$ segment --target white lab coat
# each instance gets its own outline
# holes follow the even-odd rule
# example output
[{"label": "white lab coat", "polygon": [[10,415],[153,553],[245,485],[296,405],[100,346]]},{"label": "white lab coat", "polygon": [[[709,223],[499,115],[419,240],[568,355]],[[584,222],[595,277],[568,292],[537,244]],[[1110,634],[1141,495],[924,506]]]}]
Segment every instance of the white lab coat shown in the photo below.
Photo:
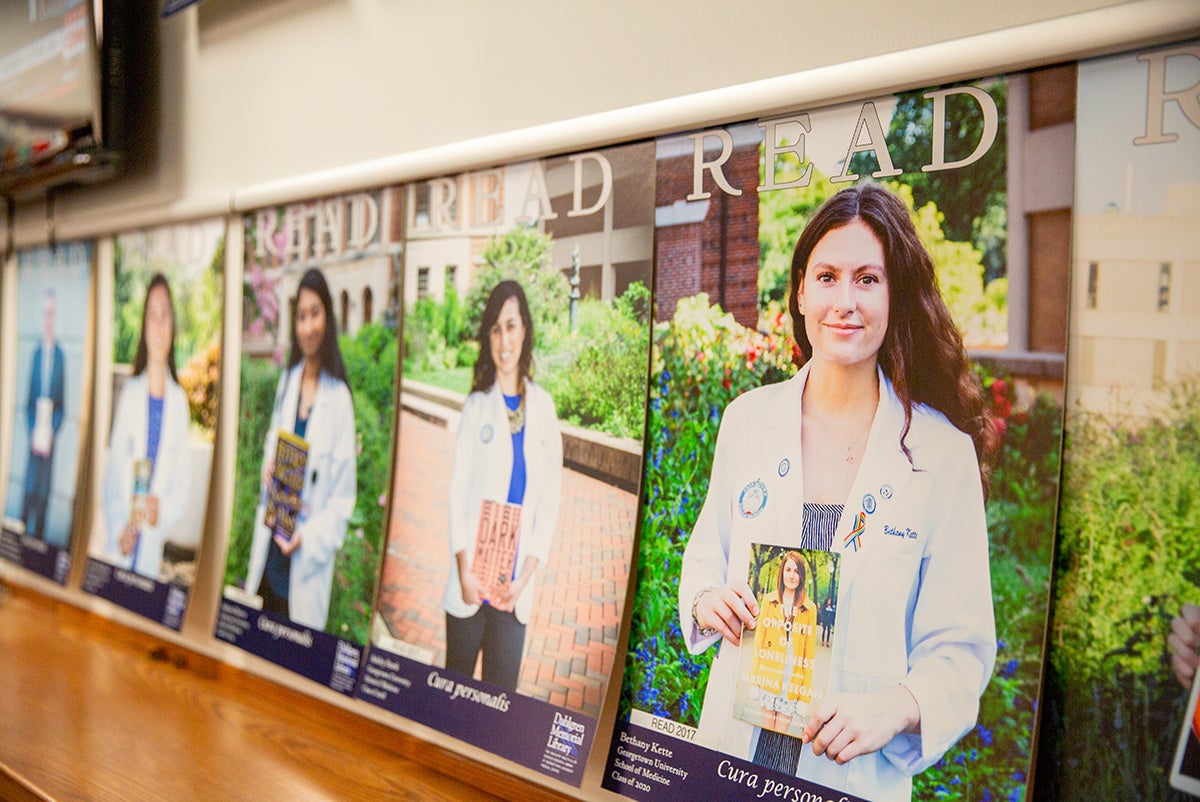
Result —
[{"label": "white lab coat", "polygon": [[190,416],[186,395],[179,385],[167,374],[158,450],[150,483],[150,493],[159,499],[159,512],[157,525],[142,524],[134,563],[134,554],[122,555],[120,547],[121,535],[130,518],[134,482],[133,462],[147,457],[149,397],[146,373],[127,379],[119,398],[106,460],[103,487],[103,518],[106,531],[105,548],[106,559],[118,566],[150,578],[158,578],[165,543],[186,516],[203,515],[203,510],[189,509],[187,505],[191,489],[191,457],[188,433]]},{"label": "white lab coat", "polygon": [[[977,461],[971,440],[937,411],[915,406],[906,443],[912,454],[912,465],[899,446],[904,410],[880,370],[880,401],[863,457],[835,534],[833,549],[842,555],[829,693],[865,693],[902,682],[913,694],[921,711],[920,735],[898,734],[883,749],[840,766],[805,747],[798,771],[800,777],[871,800],[909,800],[912,776],[928,767],[975,724],[981,695],[992,672],[996,648],[985,515]],[[679,594],[680,623],[692,654],[713,646],[720,636],[700,637],[692,619],[692,601],[699,590],[747,576],[751,542],[798,546],[804,497],[801,450],[801,400],[808,367],[791,380],[751,391],[728,405],[720,428],[707,498],[685,550]],[[697,743],[748,759],[760,730],[731,716],[739,650],[722,640],[707,685]],[[756,502],[742,499],[743,490],[758,480],[766,489],[766,500],[757,516],[745,517],[738,502],[755,509]],[[869,512],[857,553],[845,539],[860,511]]]},{"label": "white lab coat", "polygon": [[[289,619],[315,630],[323,630],[327,622],[334,565],[356,503],[356,433],[352,398],[347,384],[321,371],[304,438],[310,445],[296,531],[301,537],[300,545],[291,553],[289,579]],[[264,446],[264,462],[274,459],[278,431],[294,432],[303,361],[281,375],[271,420]],[[263,488],[256,512],[253,537],[245,589],[251,593],[257,592],[264,570],[272,532],[263,524],[267,491]]]},{"label": "white lab coat", "polygon": [[[480,607],[464,603],[455,554],[465,550],[469,562],[473,556],[483,499],[506,502],[513,464],[512,438],[509,428],[507,410],[499,384],[495,383],[489,391],[471,393],[464,404],[457,433],[450,491],[450,568],[443,601],[445,612],[460,618],[471,617]],[[524,445],[526,472],[525,494],[522,506],[516,568],[519,573],[527,557],[537,557],[540,567],[547,563],[560,504],[563,459],[562,437],[553,400],[549,394],[531,381],[526,381],[526,421]],[[530,581],[515,602],[514,611],[520,623],[527,623],[533,602],[534,582]]]}]

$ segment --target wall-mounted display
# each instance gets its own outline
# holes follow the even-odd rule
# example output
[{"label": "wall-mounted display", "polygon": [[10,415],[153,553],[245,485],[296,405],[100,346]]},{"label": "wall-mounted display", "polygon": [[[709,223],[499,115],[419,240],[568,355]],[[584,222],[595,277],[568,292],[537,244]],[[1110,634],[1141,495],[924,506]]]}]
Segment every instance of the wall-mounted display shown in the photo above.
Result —
[{"label": "wall-mounted display", "polygon": [[246,216],[239,416],[232,517],[221,604],[216,627],[216,636],[338,691],[351,694],[369,632],[371,609],[383,546],[394,411],[403,195],[397,189],[385,189],[262,210]]},{"label": "wall-mounted display", "polygon": [[[1194,41],[1082,62],[1078,65],[1077,152],[1068,416],[1049,667],[1036,785],[1039,798],[1058,800],[1125,799],[1164,800],[1181,798],[1170,788],[1171,762],[1181,733],[1190,733],[1191,708],[1185,708],[1192,670],[1174,654],[1190,650],[1192,666],[1200,636],[1200,609],[1181,616],[1186,606],[1200,604],[1200,297],[1200,41]],[[1187,640],[1168,641],[1176,616],[1179,629],[1193,631]]]},{"label": "wall-mounted display", "polygon": [[17,253],[16,373],[13,388],[16,416],[12,428],[9,469],[0,552],[2,558],[63,584],[70,567],[70,551],[76,515],[76,493],[86,426],[92,364],[92,244],[83,242],[69,242]]},{"label": "wall-mounted display", "polygon": [[393,511],[371,648],[357,696],[562,781],[578,786],[589,754],[614,661],[634,540],[644,421],[653,249],[653,143],[642,143],[416,182],[407,187],[404,343]]},{"label": "wall-mounted display", "polygon": [[101,327],[112,339],[99,345],[97,409],[110,412],[97,418],[92,527],[82,588],[176,630],[180,628],[196,572],[196,562],[207,512],[220,386],[224,260],[224,220],[200,224],[173,226],[116,236],[111,299],[101,299],[101,312],[112,325]]},{"label": "wall-mounted display", "polygon": [[[656,308],[637,588],[618,719],[602,784],[610,790],[639,799],[809,799],[1007,798],[1024,793],[1029,774],[1048,601],[1060,435],[1067,250],[1057,252],[1028,221],[1043,210],[1070,207],[1070,138],[1042,141],[1029,119],[1038,102],[1027,75],[918,91],[659,139],[656,148]],[[1023,156],[1036,139],[1057,165],[1032,181]],[[1059,302],[1057,309],[1033,308],[1024,288],[1034,286]]]}]

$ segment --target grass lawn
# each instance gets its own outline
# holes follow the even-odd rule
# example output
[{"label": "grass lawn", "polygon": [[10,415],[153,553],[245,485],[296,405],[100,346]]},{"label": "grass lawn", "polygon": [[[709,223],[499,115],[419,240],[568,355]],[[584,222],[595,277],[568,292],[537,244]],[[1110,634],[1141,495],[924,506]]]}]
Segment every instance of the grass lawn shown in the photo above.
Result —
[{"label": "grass lawn", "polygon": [[473,369],[469,367],[457,367],[433,371],[404,371],[402,379],[425,383],[464,394],[469,394],[472,380]]}]

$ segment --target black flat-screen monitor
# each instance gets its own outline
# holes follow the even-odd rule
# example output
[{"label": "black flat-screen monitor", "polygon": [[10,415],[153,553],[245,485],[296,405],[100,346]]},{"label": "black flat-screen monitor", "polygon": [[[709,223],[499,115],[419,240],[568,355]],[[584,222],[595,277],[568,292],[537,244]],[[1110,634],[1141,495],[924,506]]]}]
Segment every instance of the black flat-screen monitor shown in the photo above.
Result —
[{"label": "black flat-screen monitor", "polygon": [[0,0],[0,194],[12,195],[66,182],[103,180],[118,171],[125,153],[130,84],[138,19],[156,16],[150,3],[113,0]]}]

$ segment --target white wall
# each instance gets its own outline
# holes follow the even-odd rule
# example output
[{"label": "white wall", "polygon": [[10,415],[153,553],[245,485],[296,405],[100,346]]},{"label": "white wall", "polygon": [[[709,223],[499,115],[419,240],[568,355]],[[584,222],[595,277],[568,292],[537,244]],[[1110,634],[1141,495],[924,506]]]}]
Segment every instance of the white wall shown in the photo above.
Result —
[{"label": "white wall", "polygon": [[[161,23],[159,144],[130,176],[106,187],[69,190],[59,195],[55,213],[58,236],[84,235],[226,210],[235,191],[310,173],[477,138],[980,35],[939,67],[914,59],[910,70],[878,69],[872,87],[816,80],[802,84],[807,101],[951,77],[954,69],[1007,68],[1162,38],[1200,27],[1200,7],[1188,0],[1053,0],[1015,0],[1002,4],[933,0],[876,1],[868,15],[855,3],[684,0],[587,2],[454,0],[436,3],[395,0],[208,0]],[[18,246],[46,239],[44,206],[36,199],[18,206],[16,232]],[[1068,22],[1057,34],[1013,37],[1019,45],[989,50],[989,33],[1049,20]],[[677,114],[650,120],[659,129],[719,120],[712,106],[687,120]],[[607,140],[658,131],[626,125],[590,133]],[[498,160],[529,146],[464,153],[468,160]],[[570,135],[551,139],[561,151],[592,145]],[[450,157],[433,166],[452,172],[472,165]],[[1070,38],[1089,26],[1112,29],[1096,37]],[[730,107],[724,121],[761,112]],[[1113,14],[1130,18],[1113,25]]]}]

